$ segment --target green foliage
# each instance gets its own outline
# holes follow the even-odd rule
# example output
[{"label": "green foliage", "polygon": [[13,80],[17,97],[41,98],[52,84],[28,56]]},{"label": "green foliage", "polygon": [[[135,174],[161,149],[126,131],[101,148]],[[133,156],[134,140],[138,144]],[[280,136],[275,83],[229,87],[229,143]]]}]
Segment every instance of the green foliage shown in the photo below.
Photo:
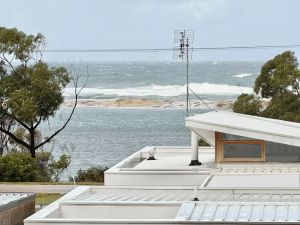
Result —
[{"label": "green foliage", "polygon": [[[0,27],[0,53],[7,56],[2,58],[0,65],[0,70],[2,75],[0,81],[0,96],[8,99],[8,108],[15,117],[29,125],[38,121],[40,116],[44,120],[45,120],[54,115],[63,101],[62,90],[70,81],[70,76],[67,70],[63,67],[51,68],[38,57],[45,40],[43,34],[32,35],[28,35],[14,28],[11,29]],[[19,65],[13,66],[10,63],[7,57],[13,57],[19,62]],[[32,63],[26,64],[32,59]],[[6,68],[10,68],[9,73]]]},{"label": "green foliage", "polygon": [[26,67],[22,66],[16,68],[16,72],[12,72],[10,75],[3,77],[0,81],[0,87],[3,91],[2,96],[8,99],[8,108],[15,117],[29,125],[30,125],[38,121],[40,117],[43,121],[54,115],[63,101],[63,97],[62,93],[63,89],[68,83],[70,79],[68,72],[63,68],[49,68],[45,63],[39,62],[31,66]]},{"label": "green foliage", "polygon": [[39,171],[39,167],[38,163],[36,159],[31,158],[30,154],[25,153],[15,152],[16,153],[11,153],[0,157],[0,181],[9,182],[7,181],[14,182],[34,181],[38,181],[41,179]]},{"label": "green foliage", "polygon": [[[262,67],[260,75],[256,78],[254,90],[257,96],[245,94],[240,95],[234,103],[233,110],[235,112],[266,117],[296,122],[300,122],[300,89],[299,85],[300,77],[300,71],[298,67],[298,62],[293,52],[287,51],[276,56],[271,60],[265,63]],[[268,98],[269,102],[264,108],[262,105],[262,100],[259,98]]]},{"label": "green foliage", "polygon": [[52,159],[51,158],[51,163],[48,164],[48,167],[52,176],[52,180],[57,181],[58,181],[59,177],[64,170],[67,169],[70,164],[71,160],[71,159],[70,155],[64,154],[62,154],[57,161],[55,161]]},{"label": "green foliage", "polygon": [[[104,180],[104,172],[109,168],[105,167],[106,168],[100,167],[92,167],[86,170],[78,170],[77,174],[74,178],[76,182],[103,182]],[[71,181],[74,179],[70,177],[69,181],[70,180]]]},{"label": "green foliage", "polygon": [[252,115],[259,115],[262,107],[259,99],[253,95],[245,94],[241,94],[234,103],[233,107],[233,111],[235,112]]},{"label": "green foliage", "polygon": [[[6,134],[15,142],[30,152],[32,157],[35,157],[35,153],[37,149],[47,143],[63,129],[70,119],[56,132],[48,138],[39,142],[35,140],[37,129],[41,122],[47,120],[55,115],[63,101],[63,90],[72,79],[69,73],[64,67],[49,67],[42,59],[42,50],[45,45],[45,39],[43,35],[39,33],[35,35],[28,35],[14,28],[10,29],[4,27],[0,27],[0,102],[5,100],[7,107],[0,107],[0,131]],[[23,129],[22,133],[18,133],[18,129]],[[7,126],[7,124],[14,124],[14,126]],[[20,135],[27,138],[20,138]],[[72,117],[74,109],[70,117]]]},{"label": "green foliage", "polygon": [[14,54],[16,59],[26,62],[27,61],[31,58],[32,53],[36,51],[40,45],[44,42],[44,37],[42,34],[38,33],[36,36],[32,35],[27,35],[23,32],[17,30],[16,28],[10,29],[4,27],[0,27],[0,52],[2,52],[6,54]]},{"label": "green foliage", "polygon": [[42,182],[57,181],[60,174],[69,166],[70,162],[70,157],[64,154],[56,162],[50,152],[42,152],[38,153],[36,158],[32,158],[30,154],[25,152],[16,152],[11,153],[7,154],[0,157],[0,182],[37,182],[44,181]]},{"label": "green foliage", "polygon": [[284,94],[272,99],[269,104],[267,108],[262,112],[262,116],[270,118],[272,118],[290,121],[300,122],[300,101],[299,97],[293,94],[287,93]]},{"label": "green foliage", "polygon": [[289,92],[294,94],[297,93],[299,94],[299,88],[300,72],[298,68],[298,64],[297,59],[293,52],[289,51],[284,52],[284,53],[277,55],[274,59],[270,60],[263,65],[260,74],[255,81],[255,85],[254,90],[256,94],[260,94],[264,98],[272,98],[278,95],[283,94]]}]

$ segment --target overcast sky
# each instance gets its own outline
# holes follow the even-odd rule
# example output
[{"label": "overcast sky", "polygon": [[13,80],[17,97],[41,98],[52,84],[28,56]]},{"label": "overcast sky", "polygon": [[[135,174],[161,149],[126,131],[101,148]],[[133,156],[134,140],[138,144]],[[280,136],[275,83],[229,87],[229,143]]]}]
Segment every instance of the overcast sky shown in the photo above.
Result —
[{"label": "overcast sky", "polygon": [[[194,47],[242,46],[255,45],[273,45],[300,44],[300,31],[299,27],[300,15],[300,0],[294,0],[50,0],[46,1],[40,0],[1,0],[0,26],[15,27],[28,33],[34,34],[41,32],[46,36],[48,49],[77,49],[138,48],[172,48],[174,29],[192,29],[195,33]],[[46,57],[50,60],[165,60],[173,60],[172,52],[166,53],[88,53],[47,53]],[[206,61],[231,60],[259,61],[268,59],[286,49],[274,49],[270,50],[215,51],[207,51],[194,54],[194,60],[202,60]],[[300,48],[295,48],[296,55],[300,56]]]}]

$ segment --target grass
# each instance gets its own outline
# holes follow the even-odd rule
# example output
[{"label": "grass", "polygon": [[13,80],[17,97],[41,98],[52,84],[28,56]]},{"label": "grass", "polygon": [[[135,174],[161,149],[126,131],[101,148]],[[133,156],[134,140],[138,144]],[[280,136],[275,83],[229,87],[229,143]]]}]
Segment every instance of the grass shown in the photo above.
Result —
[{"label": "grass", "polygon": [[63,194],[55,193],[37,193],[36,195],[35,204],[38,205],[47,205],[51,203],[59,198],[63,196]]}]

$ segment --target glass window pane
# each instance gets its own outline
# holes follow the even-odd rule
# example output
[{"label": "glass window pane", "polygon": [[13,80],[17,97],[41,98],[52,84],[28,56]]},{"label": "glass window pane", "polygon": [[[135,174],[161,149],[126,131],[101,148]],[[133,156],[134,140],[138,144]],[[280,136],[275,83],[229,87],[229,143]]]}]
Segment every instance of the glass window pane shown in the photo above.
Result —
[{"label": "glass window pane", "polygon": [[224,158],[261,158],[262,150],[262,146],[259,144],[243,144],[245,143],[238,144],[234,144],[224,143]]},{"label": "glass window pane", "polygon": [[300,147],[271,142],[266,142],[266,161],[273,162],[299,162],[300,160]]}]

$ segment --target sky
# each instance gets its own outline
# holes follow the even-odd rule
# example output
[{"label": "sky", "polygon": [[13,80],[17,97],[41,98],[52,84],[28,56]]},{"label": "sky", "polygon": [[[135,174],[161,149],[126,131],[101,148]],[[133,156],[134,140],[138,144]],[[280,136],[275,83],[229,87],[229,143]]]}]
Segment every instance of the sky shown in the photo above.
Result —
[{"label": "sky", "polygon": [[[174,48],[174,30],[194,30],[194,47],[244,46],[259,45],[279,45],[300,44],[299,14],[300,0],[47,0],[0,0],[2,10],[0,16],[0,26],[15,27],[27,33],[34,34],[39,32],[45,35],[48,49],[110,49],[143,48]],[[126,60],[165,60],[170,61],[174,60],[172,51],[161,53],[45,53],[45,59],[62,61],[115,60],[121,61]],[[282,49],[275,49],[227,51],[202,51],[193,53],[193,61],[265,61],[288,49]],[[296,55],[300,57],[300,48],[294,48]]]}]

